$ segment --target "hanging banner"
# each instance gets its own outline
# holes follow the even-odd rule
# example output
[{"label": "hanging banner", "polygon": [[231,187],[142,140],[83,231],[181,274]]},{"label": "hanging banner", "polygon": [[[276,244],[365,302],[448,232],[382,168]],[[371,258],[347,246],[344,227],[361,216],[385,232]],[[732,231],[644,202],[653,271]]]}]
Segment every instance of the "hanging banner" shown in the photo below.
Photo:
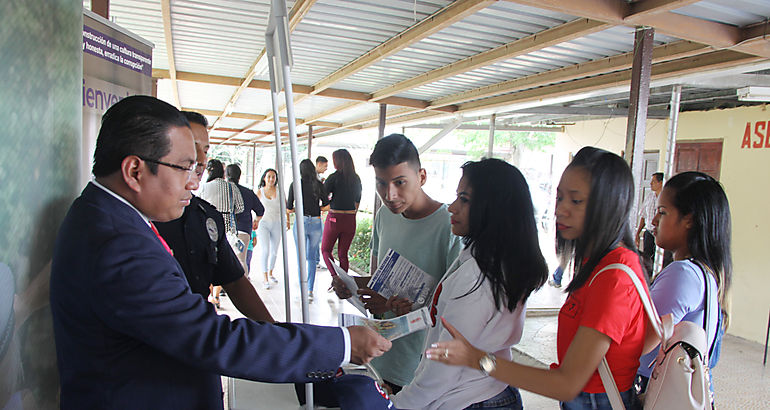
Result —
[{"label": "hanging banner", "polygon": [[83,122],[83,140],[80,164],[80,186],[85,186],[90,179],[93,154],[102,116],[109,107],[127,96],[141,94],[152,95],[152,52],[153,44],[96,14],[84,10],[83,27],[83,71],[82,94]]}]

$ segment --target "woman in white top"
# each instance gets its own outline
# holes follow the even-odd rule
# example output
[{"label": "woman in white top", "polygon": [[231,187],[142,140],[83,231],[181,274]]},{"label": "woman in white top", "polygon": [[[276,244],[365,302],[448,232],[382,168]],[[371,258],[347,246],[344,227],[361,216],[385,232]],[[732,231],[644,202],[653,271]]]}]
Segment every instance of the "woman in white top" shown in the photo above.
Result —
[{"label": "woman in white top", "polygon": [[[463,237],[465,247],[438,285],[432,298],[431,315],[433,326],[428,329],[425,348],[430,347],[433,343],[453,339],[441,321],[442,317],[457,326],[474,344],[498,357],[511,359],[510,347],[520,341],[528,296],[545,283],[548,275],[547,265],[540,251],[532,202],[527,184],[522,174],[513,166],[497,159],[486,159],[478,162],[468,162],[463,167],[463,176],[458,185],[457,198],[449,207],[453,234]],[[412,382],[391,398],[397,409],[523,408],[518,390],[477,370],[443,364],[423,357]],[[402,313],[411,307],[402,300],[390,300],[389,304]]]},{"label": "woman in white top", "polygon": [[267,169],[263,174],[258,185],[257,195],[265,208],[265,212],[260,222],[257,232],[257,237],[260,254],[259,257],[259,268],[264,274],[264,289],[270,289],[271,283],[278,283],[277,279],[273,275],[277,252],[281,237],[282,229],[280,211],[280,203],[278,199],[279,193],[278,187],[277,172],[273,169]]},{"label": "woman in white top", "polygon": [[202,185],[199,193],[201,198],[213,205],[224,216],[226,230],[233,233],[237,232],[235,225],[234,215],[244,211],[244,204],[243,199],[238,188],[235,184],[228,182],[224,179],[224,166],[222,162],[216,159],[212,159],[208,161],[206,169],[208,173],[207,182]]}]

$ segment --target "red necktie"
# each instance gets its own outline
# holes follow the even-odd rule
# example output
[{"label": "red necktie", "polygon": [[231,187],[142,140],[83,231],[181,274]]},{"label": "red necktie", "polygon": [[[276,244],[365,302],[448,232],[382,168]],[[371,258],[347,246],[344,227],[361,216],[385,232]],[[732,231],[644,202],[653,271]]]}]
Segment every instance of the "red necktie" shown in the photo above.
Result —
[{"label": "red necktie", "polygon": [[150,222],[150,226],[152,230],[160,241],[164,248],[169,254],[173,256],[173,251],[166,242],[161,236],[156,228],[152,222]]}]

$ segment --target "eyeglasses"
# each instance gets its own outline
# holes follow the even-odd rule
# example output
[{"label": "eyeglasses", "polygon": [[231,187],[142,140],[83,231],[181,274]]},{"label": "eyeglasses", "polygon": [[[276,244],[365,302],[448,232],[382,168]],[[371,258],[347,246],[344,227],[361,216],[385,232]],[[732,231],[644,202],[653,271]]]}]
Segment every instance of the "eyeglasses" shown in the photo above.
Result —
[{"label": "eyeglasses", "polygon": [[156,160],[142,158],[140,157],[143,161],[156,164],[161,165],[180,170],[188,172],[188,178],[195,170],[197,165],[198,164],[194,162],[187,167],[179,165]]}]

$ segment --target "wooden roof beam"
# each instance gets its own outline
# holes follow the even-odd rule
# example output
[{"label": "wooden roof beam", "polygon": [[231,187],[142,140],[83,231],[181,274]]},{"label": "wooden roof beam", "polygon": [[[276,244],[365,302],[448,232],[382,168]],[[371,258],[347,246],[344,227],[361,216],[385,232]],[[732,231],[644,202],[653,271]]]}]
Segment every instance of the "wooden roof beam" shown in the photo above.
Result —
[{"label": "wooden roof beam", "polygon": [[[631,67],[633,59],[633,52],[626,53],[548,71],[462,92],[437,99],[431,102],[431,108],[445,104],[457,104],[469,101],[546,85],[559,82],[569,81],[584,77],[615,71],[627,69]],[[653,63],[659,62],[701,54],[711,50],[708,46],[688,41],[679,41],[658,46],[653,49]]]},{"label": "wooden roof beam", "polygon": [[370,101],[379,101],[386,97],[392,96],[417,87],[457,75],[501,61],[519,56],[551,46],[575,39],[611,27],[610,24],[589,19],[581,18],[522,38],[449,64],[374,92]]},{"label": "wooden roof beam", "polygon": [[689,0],[678,2],[674,1],[656,0],[645,9],[643,3],[637,6],[640,12],[634,13],[634,8],[624,0],[505,0],[538,8],[551,10],[619,25],[646,26],[653,27],[659,32],[685,40],[693,41],[712,46],[719,49],[729,48],[739,51],[764,57],[770,58],[770,47],[757,46],[753,43],[745,45],[740,43],[750,34],[742,29],[731,25],[709,21],[661,10],[668,8],[674,9],[690,3]]},{"label": "wooden roof beam", "polygon": [[641,1],[637,1],[630,4],[629,13],[625,18],[626,20],[640,18],[659,13],[666,12],[692,4],[699,2],[700,0],[645,0]]},{"label": "wooden roof beam", "polygon": [[[594,77],[585,78],[526,90],[520,92],[485,98],[460,104],[458,112],[466,112],[500,107],[517,103],[536,101],[561,96],[626,85],[630,82],[631,70],[625,69],[620,71],[602,74]],[[729,50],[722,50],[705,54],[653,64],[652,71],[652,79],[657,80],[709,70],[722,69],[763,60],[761,57],[746,54]],[[425,111],[412,113],[403,112],[393,115],[388,114],[388,123],[393,124],[439,118],[447,114]],[[377,126],[376,118],[368,117],[342,124],[342,129],[355,124],[363,128],[369,128]]]},{"label": "wooden roof beam", "polygon": [[[628,69],[611,73],[602,74],[597,76],[525,90],[520,92],[492,97],[460,104],[459,112],[500,107],[514,103],[527,102],[613,87],[627,85],[630,81],[632,70]],[[762,60],[761,57],[746,54],[729,50],[721,50],[705,54],[653,64],[651,79],[656,80],[700,72],[707,70],[722,69],[750,63]]]},{"label": "wooden roof beam", "polygon": [[347,64],[333,73],[320,80],[314,85],[312,94],[316,94],[330,87],[334,84],[395,53],[459,21],[468,16],[493,4],[497,0],[458,0],[445,7],[428,17],[398,34]]},{"label": "wooden roof beam", "polygon": [[[195,73],[180,71],[176,73],[179,80],[221,85],[237,86],[240,79],[233,77]],[[315,95],[319,96],[354,101],[367,102],[370,100],[372,95],[368,93],[339,89],[329,88]],[[396,97],[389,97],[380,101],[380,102],[392,105],[416,108],[425,108],[431,105],[428,101],[408,98]],[[248,87],[251,88],[265,90],[270,90],[270,85],[268,81],[258,80],[252,80]],[[295,94],[308,94],[312,92],[312,86],[292,84],[292,89]],[[153,77],[165,79],[169,78],[170,74],[168,70],[162,69],[153,69]],[[434,108],[439,111],[450,112],[456,111],[457,107],[447,106]],[[268,116],[262,116],[263,121]]]}]

